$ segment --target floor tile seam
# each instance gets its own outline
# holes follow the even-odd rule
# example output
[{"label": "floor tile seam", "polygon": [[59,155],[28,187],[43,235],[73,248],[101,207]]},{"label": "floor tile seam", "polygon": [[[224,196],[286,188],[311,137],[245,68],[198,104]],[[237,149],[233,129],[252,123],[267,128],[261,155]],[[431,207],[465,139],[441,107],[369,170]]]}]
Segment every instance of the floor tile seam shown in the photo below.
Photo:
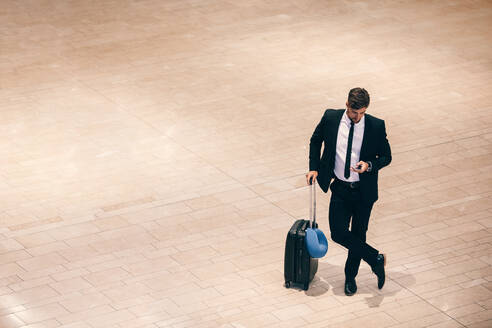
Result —
[{"label": "floor tile seam", "polygon": [[[61,221],[51,222],[19,230],[9,230],[4,232],[6,236],[11,238],[50,231],[55,229],[72,227],[79,224],[83,224],[92,222],[98,219],[96,216],[97,212],[94,213],[75,217],[75,218],[64,220],[61,215],[52,218],[61,218]],[[64,241],[80,237],[85,235],[83,235],[72,237],[74,238],[68,238],[61,240],[54,240],[57,241]],[[32,222],[42,222],[50,219],[42,219]]]},{"label": "floor tile seam", "polygon": [[[439,314],[446,314],[442,312],[439,312],[422,316],[408,320],[409,321],[401,322],[399,321],[390,314],[386,312],[383,312],[386,314],[398,323],[388,326],[388,328],[397,327],[401,326],[408,327],[407,325],[413,322],[421,320],[425,320],[426,318],[430,318],[438,315]],[[437,323],[431,323],[431,325],[419,326],[420,327],[432,328],[436,325],[440,324],[439,322]],[[459,321],[450,319],[452,320],[449,321],[454,321],[458,323],[460,328],[461,327],[466,328],[468,327],[464,325],[459,322]]]},{"label": "floor tile seam", "polygon": [[[36,303],[39,301],[37,301],[33,303],[25,303],[21,305],[24,308],[19,311],[17,311],[10,313],[15,315],[21,312],[23,312],[30,311],[49,306],[57,305],[67,312],[66,314],[63,314],[63,316],[75,314],[86,311],[84,310],[77,312],[72,312],[61,303],[63,302],[69,299],[70,298],[60,298],[62,295],[59,296],[52,297],[52,298],[56,299],[52,302],[41,301],[41,303]],[[106,305],[110,306],[110,304],[103,304],[101,305]],[[55,319],[56,321],[56,317],[52,317],[51,319]],[[112,305],[111,308],[116,311]]]},{"label": "floor tile seam", "polygon": [[[396,144],[391,146],[395,149],[392,153],[393,157],[400,155],[398,154],[403,154],[411,152],[415,152],[424,151],[433,147],[441,146],[454,143],[452,139],[451,141],[447,141],[438,143],[431,144],[413,143],[402,145]],[[419,157],[418,160],[424,160],[429,158],[433,158],[433,156],[428,156],[425,154],[416,154],[416,157]],[[456,145],[463,149],[459,149],[448,153],[449,154],[455,153],[467,149],[463,147],[458,145]],[[398,150],[398,148],[403,148],[403,150]],[[427,140],[426,138],[421,140]]]},{"label": "floor tile seam", "polygon": [[[382,221],[394,219],[395,217],[399,218],[403,218],[431,210],[433,210],[449,206],[453,206],[457,205],[471,201],[481,199],[489,196],[478,194],[480,195],[473,195],[469,196],[459,199],[448,201],[446,201],[414,209],[410,209],[409,211],[399,214],[392,214],[384,216],[378,218],[378,220]],[[464,214],[459,216],[455,217],[456,218],[469,214]]]},{"label": "floor tile seam", "polygon": [[[479,252],[483,249],[473,250],[471,249],[480,247],[483,248],[487,248],[481,245],[485,244],[489,244],[490,246],[490,242],[485,242],[487,243],[480,243],[464,248],[452,249],[452,252],[456,252],[456,256],[460,256],[467,255],[469,256],[469,253],[470,252],[472,253]],[[463,240],[458,234],[458,236],[455,236],[463,241],[463,245],[464,244],[470,243],[470,241]],[[464,252],[463,254],[459,254],[462,252],[467,250],[470,250],[467,252]],[[492,235],[487,236],[490,237],[492,237]],[[485,230],[486,230],[486,228],[482,229]],[[485,252],[484,255],[487,255]],[[475,257],[470,257],[473,258]]]},{"label": "floor tile seam", "polygon": [[[474,233],[474,232],[486,230],[487,229],[480,224],[481,223],[477,223],[474,221],[470,222],[463,223],[459,225],[451,225],[444,228],[422,233],[424,235],[427,237],[431,238],[433,242],[438,242],[445,239],[452,237],[460,238],[464,244],[468,243],[470,241],[463,240],[460,236],[470,233]],[[441,239],[439,235],[438,238],[431,236],[437,233],[442,233],[443,231],[447,234],[450,232],[445,230],[455,230],[459,229],[458,234],[457,234],[449,236],[444,236],[446,237],[442,238]],[[482,228],[476,230],[466,231],[462,231],[463,225],[468,225],[470,224],[476,224],[481,226]],[[454,218],[449,218],[452,219],[456,219]]]},{"label": "floor tile seam", "polygon": [[[411,141],[411,142],[403,144],[398,144],[398,143],[394,145],[395,149],[395,150],[396,151],[392,152],[395,156],[396,155],[400,153],[403,153],[415,151],[424,150],[431,147],[440,146],[455,143],[453,142],[458,141],[461,139],[454,140],[454,139],[443,141],[428,141],[428,137],[420,139],[414,140]],[[396,150],[396,149],[400,147],[405,149],[401,151]],[[457,144],[455,145],[459,147],[463,149],[463,147]],[[410,148],[412,148],[407,150],[408,146]]]},{"label": "floor tile seam", "polygon": [[[182,204],[188,207],[190,211],[185,213],[191,214],[190,213],[219,208],[223,206],[231,205],[233,206],[234,202],[224,203],[210,207],[205,208],[201,209],[194,209],[185,204],[185,202],[203,197],[204,196],[198,196],[192,195],[196,197],[189,198],[168,202],[163,199],[154,201],[155,202],[148,203],[144,205],[140,205],[133,207],[127,207],[128,211],[121,212],[119,209],[117,213],[111,213],[107,212],[104,216],[96,216],[96,219],[101,218],[110,217],[114,215],[123,215],[127,213],[133,213],[139,210],[143,210],[163,206]],[[237,201],[246,201],[255,197],[251,197],[251,198],[239,200]],[[239,185],[245,186],[236,180],[234,181],[241,184]],[[254,192],[254,191],[248,188],[248,190]],[[259,194],[255,193],[256,197]],[[142,208],[135,208],[140,206]],[[210,195],[213,196],[213,194]]]}]

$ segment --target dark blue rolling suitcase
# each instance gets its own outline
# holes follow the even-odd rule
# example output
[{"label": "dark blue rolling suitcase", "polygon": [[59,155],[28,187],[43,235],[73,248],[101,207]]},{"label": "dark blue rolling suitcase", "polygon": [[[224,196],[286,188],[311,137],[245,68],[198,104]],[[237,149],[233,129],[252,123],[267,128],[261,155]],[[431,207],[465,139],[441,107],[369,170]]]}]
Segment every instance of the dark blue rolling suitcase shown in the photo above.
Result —
[{"label": "dark blue rolling suitcase", "polygon": [[[304,290],[308,290],[309,284],[313,279],[318,269],[318,259],[313,258],[310,256],[305,243],[306,231],[307,228],[318,228],[315,219],[316,206],[315,193],[314,191],[314,212],[313,210],[313,202],[311,201],[311,213],[315,212],[313,216],[313,221],[300,219],[295,222],[290,229],[287,235],[285,247],[284,269],[285,287],[289,288],[295,284],[300,284]],[[312,200],[313,191],[315,184],[313,183],[311,188],[311,198]]]}]

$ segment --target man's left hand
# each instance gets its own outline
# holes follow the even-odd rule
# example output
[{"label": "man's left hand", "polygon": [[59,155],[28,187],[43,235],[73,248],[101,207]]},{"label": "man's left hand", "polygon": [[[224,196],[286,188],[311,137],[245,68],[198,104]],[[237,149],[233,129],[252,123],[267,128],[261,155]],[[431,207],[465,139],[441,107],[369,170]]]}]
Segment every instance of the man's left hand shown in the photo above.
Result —
[{"label": "man's left hand", "polygon": [[[369,166],[369,164],[368,163],[363,161],[359,161],[356,165],[356,168],[350,167],[351,171],[356,172],[360,174],[366,172]],[[361,167],[359,168],[357,168],[357,167]]]}]

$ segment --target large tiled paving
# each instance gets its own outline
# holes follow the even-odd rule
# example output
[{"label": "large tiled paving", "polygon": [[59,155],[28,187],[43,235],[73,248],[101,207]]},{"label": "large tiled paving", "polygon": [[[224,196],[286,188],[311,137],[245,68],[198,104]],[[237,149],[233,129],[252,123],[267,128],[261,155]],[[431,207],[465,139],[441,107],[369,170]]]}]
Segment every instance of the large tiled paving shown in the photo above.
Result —
[{"label": "large tiled paving", "polygon": [[[294,327],[484,328],[492,326],[492,7],[491,1],[355,1],[287,0],[256,1],[142,0],[61,1],[3,0],[0,7],[0,302],[0,328],[45,328],[219,327],[223,328]],[[283,287],[283,260],[286,232],[296,219],[309,217],[309,190],[305,184],[309,139],[325,108],[343,108],[350,87],[364,86],[373,97],[368,112],[385,119],[394,161],[380,173],[380,199],[375,205],[368,233],[370,243],[388,254],[387,284],[379,291],[368,264],[362,263],[356,296],[348,297],[343,294],[345,249],[330,241],[328,254],[319,261],[319,270],[309,291]],[[321,229],[329,236],[327,217],[329,195],[318,191],[318,218]]]}]

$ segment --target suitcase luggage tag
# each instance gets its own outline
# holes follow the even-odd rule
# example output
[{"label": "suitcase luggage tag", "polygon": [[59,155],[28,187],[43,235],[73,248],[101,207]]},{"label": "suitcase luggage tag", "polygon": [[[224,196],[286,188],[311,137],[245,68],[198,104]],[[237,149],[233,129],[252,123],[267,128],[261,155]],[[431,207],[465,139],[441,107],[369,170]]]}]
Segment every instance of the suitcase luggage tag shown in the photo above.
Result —
[{"label": "suitcase luggage tag", "polygon": [[[316,183],[312,181],[311,185],[310,198],[310,221],[312,218],[311,227],[306,229],[305,236],[305,241],[308,252],[312,258],[320,258],[324,256],[327,252],[328,248],[328,244],[327,239],[323,232],[317,228],[316,219]],[[314,195],[314,205],[313,202],[313,193]]]}]

